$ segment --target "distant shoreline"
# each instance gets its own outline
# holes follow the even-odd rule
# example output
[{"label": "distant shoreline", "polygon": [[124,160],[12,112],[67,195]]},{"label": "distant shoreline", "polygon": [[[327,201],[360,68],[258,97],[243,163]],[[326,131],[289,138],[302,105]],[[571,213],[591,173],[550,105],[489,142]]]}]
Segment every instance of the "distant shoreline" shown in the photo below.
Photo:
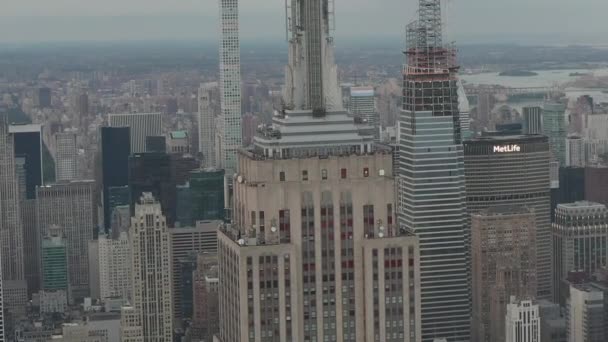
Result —
[{"label": "distant shoreline", "polygon": [[527,77],[538,76],[538,73],[532,71],[522,70],[507,70],[509,71],[504,71],[499,73],[498,76],[502,76],[521,77]]}]

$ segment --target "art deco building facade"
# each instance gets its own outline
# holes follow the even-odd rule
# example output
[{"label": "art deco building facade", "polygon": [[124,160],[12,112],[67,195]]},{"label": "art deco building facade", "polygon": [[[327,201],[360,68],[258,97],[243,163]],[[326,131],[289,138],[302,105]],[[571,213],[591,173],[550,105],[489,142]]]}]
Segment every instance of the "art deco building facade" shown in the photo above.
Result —
[{"label": "art deco building facade", "polygon": [[506,309],[512,295],[518,298],[534,298],[536,294],[536,256],[535,252],[536,242],[536,219],[533,211],[523,207],[508,207],[492,207],[472,215],[471,223],[472,249],[473,331],[473,340],[481,342],[498,342],[505,341],[505,321]]},{"label": "art deco building facade", "polygon": [[608,210],[605,205],[591,202],[582,201],[568,204],[558,204],[553,225],[554,274],[555,300],[562,300],[567,297],[568,287],[564,283],[569,271],[583,272],[588,276],[592,276],[597,270],[608,265]]},{"label": "art deco building facade", "polygon": [[394,186],[390,154],[335,156],[277,160],[258,160],[259,156],[244,152],[240,157],[240,174],[235,185],[235,220],[233,228],[227,227],[219,233],[220,292],[220,335],[223,342],[254,340],[270,341],[420,341],[419,252],[416,238],[397,229],[394,214]]},{"label": "art deco building facade", "polygon": [[395,190],[391,151],[376,149],[371,127],[357,123],[344,111],[337,81],[337,68],[334,61],[333,14],[329,0],[292,0],[287,5],[289,45],[289,55],[282,108],[275,113],[271,124],[260,128],[251,149],[239,151],[238,172],[234,182],[233,225],[223,227],[218,235],[220,331],[219,337],[222,342],[263,341],[422,341],[420,322],[420,256],[417,237],[397,227],[395,209]]},{"label": "art deco building facade", "polygon": [[122,232],[117,239],[113,239],[106,236],[100,236],[98,240],[99,276],[100,299],[105,300],[111,298],[121,298],[129,301],[132,297],[132,279],[131,246],[127,232]]},{"label": "art deco building facade", "polygon": [[507,311],[505,323],[506,327],[505,342],[535,342],[540,341],[541,335],[541,319],[539,313],[539,306],[535,304],[530,300],[518,300],[514,297],[512,297],[507,305],[506,311]]},{"label": "art deco building facade", "polygon": [[170,237],[165,218],[162,214],[161,206],[150,193],[144,193],[135,207],[135,213],[131,221],[130,235],[132,255],[133,293],[133,306],[139,318],[137,320],[141,326],[142,330],[143,341],[158,342],[173,342],[173,316],[172,301],[171,264],[171,248]]},{"label": "art deco building facade", "polygon": [[144,342],[143,331],[141,322],[141,318],[139,312],[132,306],[126,306],[121,308],[121,322],[120,337],[122,342]]},{"label": "art deco building facade", "polygon": [[551,236],[550,213],[551,207],[550,184],[550,155],[547,137],[536,135],[494,135],[485,136],[464,142],[465,157],[466,203],[469,213],[474,214],[484,209],[495,206],[525,206],[534,211],[536,219],[536,258],[538,299],[551,299],[552,288],[551,265]]}]

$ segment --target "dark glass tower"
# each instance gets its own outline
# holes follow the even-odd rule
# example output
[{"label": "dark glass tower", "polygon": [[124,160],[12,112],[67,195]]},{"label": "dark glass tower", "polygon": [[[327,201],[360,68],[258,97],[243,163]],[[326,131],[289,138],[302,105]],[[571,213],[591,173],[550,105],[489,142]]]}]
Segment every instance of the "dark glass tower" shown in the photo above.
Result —
[{"label": "dark glass tower", "polygon": [[110,227],[110,220],[113,207],[110,202],[110,188],[123,187],[129,185],[129,156],[131,152],[130,145],[130,131],[129,127],[101,127],[101,181],[103,185],[103,190],[104,226],[107,231]]},{"label": "dark glass tower", "polygon": [[198,168],[198,164],[193,158],[176,155],[170,155],[166,153],[138,153],[131,156],[129,160],[129,182],[131,201],[131,210],[133,210],[137,200],[145,192],[151,192],[160,203],[163,213],[166,217],[168,226],[173,228],[177,219],[177,186],[186,184],[190,178],[190,171]]},{"label": "dark glass tower", "polygon": [[14,138],[14,147],[15,157],[20,157],[25,159],[25,173],[26,195],[27,199],[35,199],[36,187],[43,185],[42,160],[42,148],[41,125],[12,125],[9,129]]},{"label": "dark glass tower", "polygon": [[131,199],[131,212],[134,213],[135,205],[144,192],[151,193],[160,203],[163,214],[166,217],[168,226],[172,227],[175,221],[176,203],[176,189],[171,180],[171,165],[169,155],[164,153],[137,153],[130,157],[129,162],[129,183]]},{"label": "dark glass tower", "polygon": [[224,220],[224,186],[223,182],[224,174],[224,170],[204,170],[202,171],[196,171],[191,173],[190,188],[192,192],[193,206],[193,218],[195,221],[200,220]]}]

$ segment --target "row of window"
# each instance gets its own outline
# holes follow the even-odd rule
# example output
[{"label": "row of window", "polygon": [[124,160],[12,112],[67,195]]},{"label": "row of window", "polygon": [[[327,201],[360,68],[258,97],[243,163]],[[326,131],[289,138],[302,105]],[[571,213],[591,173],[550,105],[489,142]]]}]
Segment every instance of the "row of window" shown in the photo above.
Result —
[{"label": "row of window", "polygon": [[[346,179],[348,175],[348,170],[345,168],[340,168],[340,179]],[[301,181],[309,181],[309,175],[308,170],[303,170],[301,176]],[[321,180],[328,180],[328,173],[327,169],[321,169]],[[281,171],[279,175],[280,181],[282,182],[286,181],[286,175],[284,171]],[[363,170],[363,177],[369,177],[370,173],[369,168],[365,167]],[[379,170],[379,175],[384,177],[385,172],[384,170]]]}]

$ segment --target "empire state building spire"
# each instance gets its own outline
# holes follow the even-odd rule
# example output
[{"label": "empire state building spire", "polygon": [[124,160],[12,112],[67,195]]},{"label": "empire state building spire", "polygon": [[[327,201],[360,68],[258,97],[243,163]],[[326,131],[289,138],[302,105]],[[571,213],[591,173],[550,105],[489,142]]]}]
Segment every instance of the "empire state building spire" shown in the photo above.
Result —
[{"label": "empire state building spire", "polygon": [[311,110],[314,117],[324,117],[327,111],[341,110],[341,101],[339,95],[337,76],[337,68],[335,63],[333,38],[331,34],[333,30],[334,13],[333,8],[333,0],[287,0],[287,28],[289,43],[289,63],[286,69],[286,85],[284,97],[285,104],[288,109],[303,110]]},{"label": "empire state building spire", "polygon": [[286,31],[289,44],[289,62],[285,69],[285,84],[282,107],[275,110],[272,120],[272,124],[259,126],[252,149],[268,158],[293,158],[316,156],[341,155],[348,153],[370,153],[375,150],[373,128],[363,122],[356,122],[343,108],[334,55],[334,40],[332,35],[334,28],[334,0],[286,0]]}]

